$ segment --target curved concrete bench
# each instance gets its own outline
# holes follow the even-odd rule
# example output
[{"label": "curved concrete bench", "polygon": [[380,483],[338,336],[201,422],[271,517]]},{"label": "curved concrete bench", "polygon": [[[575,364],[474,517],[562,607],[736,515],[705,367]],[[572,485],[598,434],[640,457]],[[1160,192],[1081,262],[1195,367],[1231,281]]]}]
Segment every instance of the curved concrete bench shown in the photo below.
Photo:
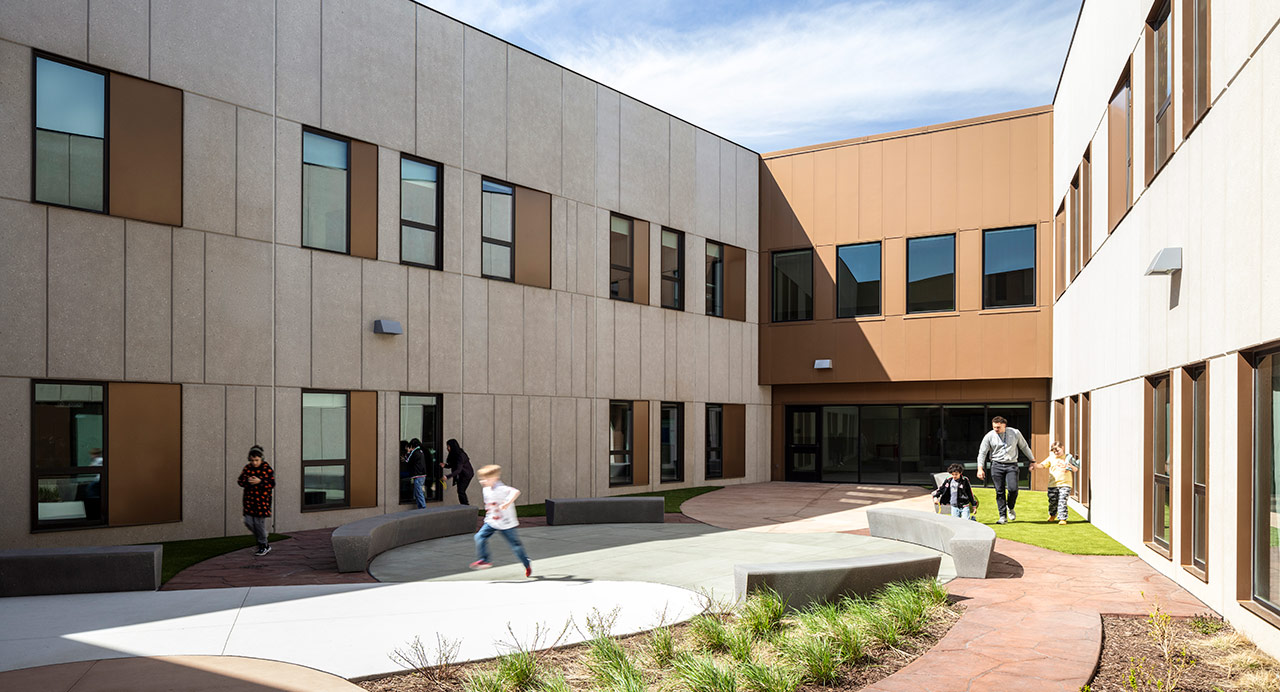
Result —
[{"label": "curved concrete bench", "polygon": [[0,597],[124,591],[157,590],[161,584],[162,546],[158,545],[20,549],[0,551]]},{"label": "curved concrete bench", "polygon": [[610,497],[602,498],[548,499],[545,503],[547,525],[593,524],[602,523],[663,523],[665,503],[663,497]]},{"label": "curved concrete bench", "polygon": [[767,587],[779,594],[790,608],[799,609],[812,603],[834,601],[843,596],[864,596],[875,592],[890,582],[928,577],[936,578],[941,564],[941,556],[899,552],[885,554],[819,561],[746,564],[735,565],[735,584],[737,596],[742,599],[751,591]]},{"label": "curved concrete bench", "polygon": [[380,553],[405,544],[476,531],[478,517],[476,508],[467,506],[416,509],[366,518],[338,527],[331,536],[331,542],[340,572],[364,571],[369,562]]},{"label": "curved concrete bench", "polygon": [[925,546],[949,554],[954,561],[957,577],[985,578],[995,541],[995,532],[988,526],[977,522],[919,511],[889,508],[869,508],[867,514],[870,534],[875,537],[893,539]]}]

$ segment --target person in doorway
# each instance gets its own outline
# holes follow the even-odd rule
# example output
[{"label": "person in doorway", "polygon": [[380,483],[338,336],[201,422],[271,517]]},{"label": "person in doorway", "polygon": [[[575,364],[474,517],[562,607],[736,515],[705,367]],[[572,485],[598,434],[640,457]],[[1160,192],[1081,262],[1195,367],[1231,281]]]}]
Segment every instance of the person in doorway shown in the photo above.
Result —
[{"label": "person in doorway", "polygon": [[424,452],[421,447],[421,442],[417,437],[408,441],[406,458],[413,490],[413,495],[417,508],[422,509],[426,507],[426,499],[424,486],[427,475],[427,466]]},{"label": "person in doorway", "polygon": [[1073,472],[1080,470],[1074,457],[1066,454],[1063,445],[1059,442],[1054,442],[1050,449],[1050,454],[1039,466],[1049,469],[1050,477],[1048,492],[1049,504],[1049,521],[1053,521],[1056,515],[1059,525],[1066,525],[1068,514],[1068,499],[1071,493],[1073,485]]},{"label": "person in doorway", "polygon": [[964,519],[970,519],[978,504],[973,494],[970,482],[963,474],[964,469],[961,464],[953,463],[947,468],[950,476],[933,494],[935,504],[940,504],[945,498],[950,506],[951,516]]},{"label": "person in doorway", "polygon": [[254,535],[257,541],[255,556],[263,556],[271,551],[267,525],[267,521],[271,516],[274,482],[274,471],[265,460],[263,447],[253,444],[247,455],[248,462],[241,472],[237,482],[243,489],[243,517],[245,525]]},{"label": "person in doorway", "polygon": [[468,486],[475,474],[467,454],[459,445],[456,439],[450,439],[446,442],[447,454],[446,461],[439,466],[446,469],[446,475],[452,478],[457,491],[460,504],[469,505],[466,491]]},{"label": "person in doorway", "polygon": [[1018,493],[1019,457],[1019,449],[1030,460],[1034,461],[1034,456],[1022,433],[1015,428],[1009,427],[1005,418],[1001,416],[995,416],[992,420],[992,430],[986,434],[982,440],[977,457],[977,475],[980,480],[985,479],[986,475],[984,470],[989,464],[995,489],[998,514],[997,524],[1002,524],[1016,519],[1015,507]]},{"label": "person in doorway", "polygon": [[470,569],[485,569],[491,567],[487,543],[494,532],[500,533],[506,539],[515,555],[524,566],[526,578],[532,575],[531,562],[516,532],[518,524],[517,513],[513,505],[522,492],[502,483],[500,477],[501,467],[494,465],[486,465],[477,472],[481,482],[485,511],[484,523],[474,537],[477,557],[476,561],[470,564]]}]

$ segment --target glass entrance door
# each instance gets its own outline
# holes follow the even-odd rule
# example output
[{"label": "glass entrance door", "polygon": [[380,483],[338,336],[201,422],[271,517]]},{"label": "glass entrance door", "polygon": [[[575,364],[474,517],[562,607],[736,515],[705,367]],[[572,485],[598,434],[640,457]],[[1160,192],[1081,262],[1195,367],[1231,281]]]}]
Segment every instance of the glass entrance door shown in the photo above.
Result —
[{"label": "glass entrance door", "polygon": [[[441,449],[441,414],[438,395],[402,394],[400,398],[400,439],[407,441],[415,439],[420,440],[427,468],[424,490],[427,501],[439,501],[443,498],[442,471],[439,465],[443,459]],[[399,500],[402,505],[414,503],[410,470],[406,460],[402,460],[400,466]]]},{"label": "glass entrance door", "polygon": [[822,481],[822,476],[819,461],[822,446],[819,441],[821,433],[821,406],[805,406],[801,407],[786,407],[785,479],[789,481]]}]

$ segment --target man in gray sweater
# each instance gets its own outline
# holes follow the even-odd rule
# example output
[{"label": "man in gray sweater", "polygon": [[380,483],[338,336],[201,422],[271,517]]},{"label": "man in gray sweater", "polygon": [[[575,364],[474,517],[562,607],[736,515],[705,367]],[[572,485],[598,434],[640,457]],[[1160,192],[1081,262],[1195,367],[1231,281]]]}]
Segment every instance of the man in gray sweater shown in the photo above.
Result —
[{"label": "man in gray sweater", "polygon": [[1016,520],[1015,508],[1018,492],[1018,451],[1022,451],[1029,461],[1034,461],[1034,454],[1019,430],[1007,426],[1007,420],[1001,416],[995,416],[992,420],[992,430],[983,437],[977,459],[978,468],[977,475],[980,480],[985,479],[985,468],[989,462],[996,494],[996,499],[999,516],[997,523],[1004,524],[1008,521]]}]

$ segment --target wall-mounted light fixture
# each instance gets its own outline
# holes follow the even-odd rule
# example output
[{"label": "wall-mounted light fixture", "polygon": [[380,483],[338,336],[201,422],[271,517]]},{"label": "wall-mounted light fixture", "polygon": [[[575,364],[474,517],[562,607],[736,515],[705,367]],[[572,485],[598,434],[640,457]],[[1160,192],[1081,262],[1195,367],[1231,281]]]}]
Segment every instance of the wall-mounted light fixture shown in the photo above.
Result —
[{"label": "wall-mounted light fixture", "polygon": [[1178,247],[1162,248],[1156,255],[1151,262],[1145,273],[1146,276],[1159,275],[1170,275],[1182,269],[1182,248]]},{"label": "wall-mounted light fixture", "polygon": [[403,329],[399,321],[378,319],[374,321],[373,328],[374,333],[379,334],[383,334],[398,335],[403,334]]},{"label": "wall-mounted light fixture", "polygon": [[833,361],[830,359],[818,359],[814,361],[814,369],[822,370],[825,369],[833,369]]}]

